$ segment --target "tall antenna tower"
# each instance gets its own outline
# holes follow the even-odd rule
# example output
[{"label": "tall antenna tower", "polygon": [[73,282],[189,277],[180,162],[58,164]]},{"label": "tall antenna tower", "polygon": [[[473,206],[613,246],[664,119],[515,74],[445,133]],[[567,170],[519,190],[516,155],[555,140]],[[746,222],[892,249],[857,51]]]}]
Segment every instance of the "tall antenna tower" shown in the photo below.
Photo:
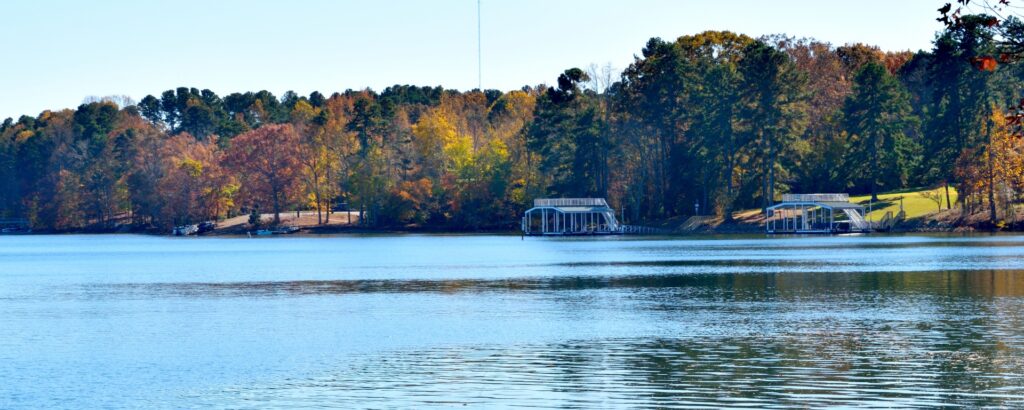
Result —
[{"label": "tall antenna tower", "polygon": [[483,92],[482,83],[482,45],[481,22],[481,0],[477,0],[478,22],[478,88]]}]

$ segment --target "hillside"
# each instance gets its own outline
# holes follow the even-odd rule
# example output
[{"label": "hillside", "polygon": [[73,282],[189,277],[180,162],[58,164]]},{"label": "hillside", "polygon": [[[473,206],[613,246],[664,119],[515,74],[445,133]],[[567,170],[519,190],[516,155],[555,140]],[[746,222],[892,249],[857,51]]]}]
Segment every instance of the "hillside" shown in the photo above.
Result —
[{"label": "hillside", "polygon": [[[878,202],[870,203],[870,195],[857,196],[851,197],[851,201],[862,205],[871,209],[867,216],[868,220],[880,220],[886,213],[891,211],[895,215],[900,211],[902,198],[902,207],[908,220],[933,216],[940,211],[938,204],[925,196],[929,194],[938,194],[941,199],[941,207],[943,211],[947,208],[943,188],[933,189],[914,189],[891,192],[878,195]],[[950,186],[950,200],[954,205],[957,200],[957,191]]]},{"label": "hillside", "polygon": [[[932,189],[913,189],[896,191],[879,194],[876,202],[870,202],[870,195],[854,196],[849,200],[871,209],[867,216],[869,220],[876,221],[881,220],[888,211],[898,215],[902,205],[906,220],[898,229],[911,231],[922,230],[932,231],[941,230],[973,229],[980,226],[981,220],[975,217],[963,217],[957,208],[951,212],[947,210],[944,193],[941,187]],[[760,209],[746,209],[733,213],[733,222],[726,224],[723,218],[715,216],[706,216],[686,218],[675,218],[664,223],[661,227],[682,233],[754,233],[763,231],[764,216]],[[954,205],[957,200],[958,191],[950,187],[950,200]],[[940,194],[941,202],[941,211],[935,201],[928,197]]]}]

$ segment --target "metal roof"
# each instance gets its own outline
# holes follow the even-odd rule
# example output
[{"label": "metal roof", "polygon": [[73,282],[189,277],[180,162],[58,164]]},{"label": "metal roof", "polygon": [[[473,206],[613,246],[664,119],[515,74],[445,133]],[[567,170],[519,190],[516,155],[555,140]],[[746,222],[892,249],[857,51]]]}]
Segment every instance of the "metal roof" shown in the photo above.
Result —
[{"label": "metal roof", "polygon": [[845,193],[813,193],[811,194],[782,194],[782,202],[849,202],[849,196]]},{"label": "metal roof", "polygon": [[538,206],[526,211],[528,212],[540,209],[550,209],[565,213],[575,213],[596,212],[598,213],[603,212],[612,211],[611,207],[603,206]]},{"label": "metal roof", "polygon": [[768,209],[775,209],[788,206],[819,206],[834,209],[864,209],[864,206],[854,203],[849,202],[829,201],[812,202],[810,201],[801,201],[799,202],[784,202],[768,207]]},{"label": "metal roof", "polygon": [[557,207],[580,206],[600,206],[607,207],[608,205],[604,198],[539,198],[534,200],[534,207]]}]

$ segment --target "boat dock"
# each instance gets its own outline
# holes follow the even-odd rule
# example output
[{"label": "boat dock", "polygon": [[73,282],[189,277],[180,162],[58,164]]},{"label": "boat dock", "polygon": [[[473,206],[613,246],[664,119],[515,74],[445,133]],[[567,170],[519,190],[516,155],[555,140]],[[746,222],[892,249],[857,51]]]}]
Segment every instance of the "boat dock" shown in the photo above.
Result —
[{"label": "boat dock", "polygon": [[646,235],[667,233],[662,229],[643,226],[622,224],[615,216],[615,210],[610,207],[604,198],[541,198],[534,200],[534,206],[525,212],[521,222],[521,228],[524,235],[535,236],[603,235],[616,235],[631,234]]},{"label": "boat dock", "polygon": [[872,224],[865,220],[864,206],[850,202],[848,194],[822,193],[813,194],[784,194],[781,202],[766,208],[765,231],[770,234],[826,234],[860,232],[872,232]]},{"label": "boat dock", "polygon": [[8,234],[13,233],[27,233],[31,232],[29,220],[22,218],[8,218],[6,219],[0,219],[0,233]]},{"label": "boat dock", "polygon": [[522,221],[522,230],[525,235],[576,235],[619,234],[623,233],[623,229],[616,218],[614,209],[610,208],[604,198],[543,198],[534,200],[534,206],[525,212]]}]

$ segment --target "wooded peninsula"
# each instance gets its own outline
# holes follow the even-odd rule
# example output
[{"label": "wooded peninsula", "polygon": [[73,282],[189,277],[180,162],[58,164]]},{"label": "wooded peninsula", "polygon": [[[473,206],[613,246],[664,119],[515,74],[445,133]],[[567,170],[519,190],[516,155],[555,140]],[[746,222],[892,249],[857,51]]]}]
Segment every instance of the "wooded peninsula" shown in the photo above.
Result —
[{"label": "wooded peninsula", "polygon": [[360,213],[359,223],[368,228],[434,227],[447,230],[516,229],[522,212],[538,197],[604,197],[632,223],[653,224],[697,213],[720,216],[728,222],[738,210],[763,208],[788,192],[840,192],[876,196],[884,192],[921,188],[941,193],[936,206],[979,217],[995,227],[1015,219],[1024,191],[1024,152],[1015,111],[1024,81],[1022,66],[1005,55],[997,66],[981,56],[1000,55],[997,33],[1024,33],[1024,24],[1012,18],[993,24],[988,16],[968,16],[936,35],[931,51],[887,51],[865,44],[838,45],[783,35],[754,38],[724,30],[683,36],[673,41],[652,38],[621,73],[609,66],[565,69],[554,86],[539,85],[506,92],[395,85],[378,92],[369,89],[303,96],[288,91],[279,97],[267,91],[233,93],[222,97],[207,89],[181,87],[134,101],[126,97],[91,98],[76,108],[6,119],[0,126],[0,218],[22,219],[37,231],[155,230],[258,212],[279,214],[297,209],[314,210],[323,224],[339,206]]}]

